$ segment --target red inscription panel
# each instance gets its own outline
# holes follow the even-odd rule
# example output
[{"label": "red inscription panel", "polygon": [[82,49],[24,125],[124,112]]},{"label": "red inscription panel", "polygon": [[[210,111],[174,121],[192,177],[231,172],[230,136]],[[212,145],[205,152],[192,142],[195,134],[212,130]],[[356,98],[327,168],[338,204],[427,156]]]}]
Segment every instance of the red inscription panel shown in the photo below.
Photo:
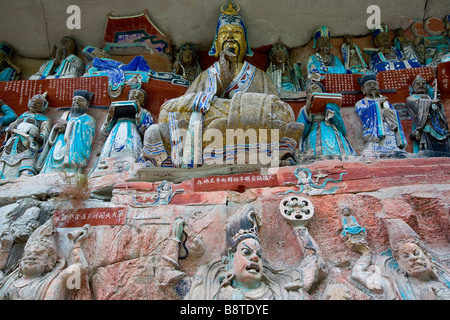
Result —
[{"label": "red inscription panel", "polygon": [[56,228],[67,228],[82,227],[87,224],[92,226],[107,225],[124,225],[126,220],[127,207],[106,207],[104,208],[87,208],[75,210],[56,210],[53,218],[54,224]]},{"label": "red inscription panel", "polygon": [[246,189],[252,188],[269,187],[278,186],[278,180],[276,175],[263,175],[256,173],[250,173],[248,174],[242,174],[223,176],[211,176],[204,178],[194,178],[194,191],[199,192],[208,191],[231,190],[243,192]]},{"label": "red inscription panel", "polygon": [[96,106],[108,106],[111,100],[108,94],[108,77],[82,77],[78,78],[41,80],[25,80],[0,82],[0,96],[6,104],[13,108],[16,112],[19,115],[28,110],[28,102],[30,98],[37,94],[48,93],[47,99],[51,108],[71,107],[73,95],[73,91],[78,90],[87,90],[94,93],[93,101],[91,101],[91,105]]}]

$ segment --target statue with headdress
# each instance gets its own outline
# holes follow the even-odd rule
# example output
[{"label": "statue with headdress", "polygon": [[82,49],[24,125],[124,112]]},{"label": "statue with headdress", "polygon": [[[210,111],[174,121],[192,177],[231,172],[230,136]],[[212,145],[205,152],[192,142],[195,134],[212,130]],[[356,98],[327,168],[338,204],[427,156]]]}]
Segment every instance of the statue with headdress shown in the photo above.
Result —
[{"label": "statue with headdress", "polygon": [[22,71],[18,66],[12,63],[11,58],[13,51],[13,47],[3,41],[0,45],[0,81],[10,81],[19,79]]},{"label": "statue with headdress", "polygon": [[60,41],[60,46],[54,46],[50,59],[41,66],[37,73],[31,76],[29,80],[55,79],[64,78],[76,78],[83,75],[85,66],[83,61],[77,56],[78,50],[78,44],[74,37],[70,36],[65,36]]},{"label": "statue with headdress", "polygon": [[291,98],[293,93],[297,93],[305,90],[304,85],[304,78],[300,67],[300,63],[291,64],[290,55],[287,46],[281,42],[276,42],[272,47],[269,53],[269,58],[270,64],[266,72],[268,74],[281,98]]},{"label": "statue with headdress", "polygon": [[401,151],[406,147],[407,143],[400,120],[398,113],[389,102],[386,97],[381,95],[377,80],[375,74],[367,74],[357,79],[365,98],[358,101],[355,105],[355,110],[362,124],[363,138],[365,145],[364,151],[371,153],[375,152],[379,154]]},{"label": "statue with headdress", "polygon": [[90,177],[104,170],[105,162],[110,159],[120,162],[127,161],[131,163],[136,163],[139,159],[142,147],[142,137],[146,129],[153,124],[153,118],[150,112],[144,108],[147,100],[147,92],[138,84],[130,89],[127,101],[114,101],[109,108],[107,116],[100,129],[100,135],[107,137],[99,157],[90,174]]},{"label": "statue with headdress", "polygon": [[330,37],[330,32],[328,27],[322,26],[316,30],[313,40],[314,39],[313,48],[317,49],[317,53],[309,57],[307,65],[308,74],[312,73],[327,74],[325,73],[342,74],[346,74],[347,72],[344,66],[338,57],[331,52],[332,47]]},{"label": "statue with headdress", "polygon": [[450,270],[426,245],[419,236],[407,223],[400,219],[386,219],[385,222],[389,236],[390,249],[382,254],[382,260],[380,263],[383,273],[387,275],[391,280],[392,286],[397,295],[397,299],[408,300],[450,300]]},{"label": "statue with headdress", "polygon": [[427,82],[422,76],[418,75],[411,83],[411,92],[406,101],[407,110],[413,121],[413,128],[409,138],[413,141],[414,147],[414,152],[417,153],[423,150],[439,152],[450,153],[450,137],[448,123],[443,104],[437,97],[435,90]]},{"label": "statue with headdress", "polygon": [[5,139],[5,143],[2,147],[0,158],[0,179],[11,178],[15,178],[21,176],[32,176],[38,174],[39,170],[35,166],[40,150],[46,143],[51,129],[51,119],[44,114],[48,107],[47,94],[46,92],[43,94],[39,94],[32,97],[29,101],[28,105],[29,111],[25,112],[15,121],[9,125]]},{"label": "statue with headdress", "polygon": [[369,50],[370,54],[370,69],[375,73],[382,71],[421,67],[421,65],[416,58],[410,59],[406,59],[401,50],[393,46],[391,42],[388,28],[384,23],[374,28],[372,32],[373,41],[376,47],[374,50]]},{"label": "statue with headdress", "polygon": [[90,103],[93,97],[93,93],[83,90],[75,90],[73,93],[73,99],[71,109],[65,112],[62,117],[53,127],[51,131],[47,142],[37,162],[37,168],[40,169],[40,173],[58,172],[81,173],[82,169],[87,166],[90,159],[91,151],[96,129],[96,122],[94,118],[87,113]]},{"label": "statue with headdress", "polygon": [[234,215],[229,220],[226,227],[226,247],[227,255],[207,265],[200,266],[194,277],[189,277],[181,271],[178,263],[180,242],[183,231],[184,219],[178,219],[173,223],[171,239],[169,239],[162,257],[162,267],[157,275],[160,287],[167,288],[173,287],[182,282],[187,292],[183,298],[190,300],[298,300],[309,299],[309,294],[323,276],[323,267],[318,247],[303,227],[293,225],[295,234],[299,241],[303,255],[302,261],[298,267],[290,269],[274,269],[263,257],[263,251],[259,234],[261,224],[260,219],[252,205],[245,205]]},{"label": "statue with headdress", "polygon": [[198,51],[197,47],[191,43],[187,43],[181,46],[176,56],[176,59],[173,65],[173,73],[181,76],[185,79],[192,83],[196,78],[202,71],[199,60]]},{"label": "statue with headdress", "polygon": [[302,123],[304,127],[300,144],[301,156],[305,159],[314,159],[337,158],[345,159],[358,156],[346,137],[347,133],[343,119],[341,115],[340,106],[342,102],[342,95],[326,94],[323,84],[317,81],[311,81],[307,86],[306,90],[307,98],[306,104],[300,111],[296,122]]},{"label": "statue with headdress", "polygon": [[59,254],[55,239],[56,230],[51,219],[35,230],[28,240],[25,246],[23,255],[17,268],[3,279],[0,279],[0,300],[66,300],[72,289],[81,289],[81,278],[87,271],[88,265],[81,248],[81,244],[91,234],[89,225],[68,235],[73,242],[73,263],[68,266],[66,259]]},{"label": "statue with headdress", "polygon": [[[286,158],[294,154],[301,131],[300,124],[295,123],[293,110],[288,104],[280,100],[268,75],[248,62],[243,58],[254,55],[247,40],[247,29],[240,13],[240,7],[231,0],[222,7],[222,12],[218,20],[214,42],[208,54],[220,59],[199,75],[183,96],[168,101],[161,106],[158,125],[151,126],[146,132],[144,143],[142,158],[155,166],[164,166],[168,163],[175,167],[192,167],[203,164],[203,151],[210,143],[204,136],[211,132],[216,137],[217,133],[221,133],[221,150],[217,148],[212,161],[224,162],[226,141],[226,129],[234,129],[255,130],[260,138],[258,129],[267,129],[265,133],[277,130],[279,139],[272,143],[279,144],[280,158]],[[197,139],[184,139],[182,146],[178,137],[183,129],[192,137],[200,137]]]}]

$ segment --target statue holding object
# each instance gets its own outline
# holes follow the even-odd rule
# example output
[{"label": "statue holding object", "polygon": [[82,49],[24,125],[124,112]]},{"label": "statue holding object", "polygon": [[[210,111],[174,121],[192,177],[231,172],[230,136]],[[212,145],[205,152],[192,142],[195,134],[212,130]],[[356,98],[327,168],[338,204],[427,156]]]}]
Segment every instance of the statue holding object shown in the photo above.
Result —
[{"label": "statue holding object", "polygon": [[441,153],[450,153],[450,138],[449,129],[444,107],[442,103],[437,97],[437,88],[433,89],[422,76],[418,75],[413,81],[411,85],[411,95],[406,99],[406,104],[409,115],[413,118],[413,128],[409,138],[413,141],[415,153],[425,150]]},{"label": "statue holding object", "polygon": [[[222,143],[216,150],[213,161],[223,162],[226,143],[226,129],[233,129],[265,129],[271,133],[275,128],[279,135],[274,144],[280,143],[280,158],[287,158],[294,155],[302,128],[300,124],[295,122],[293,110],[289,105],[279,99],[277,92],[267,74],[243,59],[253,55],[247,40],[247,29],[239,12],[240,7],[229,0],[228,4],[222,6],[222,13],[219,18],[214,43],[209,54],[220,59],[198,76],[183,96],[168,101],[161,106],[158,125],[153,125],[146,131],[141,159],[155,166],[162,166],[171,159],[171,166],[180,167],[192,167],[203,163],[203,149],[210,144],[203,136],[209,133],[221,133]],[[181,129],[199,139],[186,139],[181,148],[179,137]],[[194,141],[187,145],[186,141]]]},{"label": "statue holding object", "polygon": [[72,106],[53,127],[46,145],[37,162],[37,168],[40,169],[40,173],[61,172],[76,173],[81,173],[82,169],[87,166],[90,159],[92,146],[95,134],[96,122],[94,118],[86,113],[94,94],[84,90],[75,90],[73,94]]},{"label": "statue holding object", "polygon": [[34,95],[29,101],[28,105],[29,111],[25,112],[15,121],[9,125],[5,139],[5,143],[2,149],[0,157],[0,175],[1,179],[14,178],[21,176],[33,176],[39,173],[39,169],[36,166],[36,162],[39,156],[39,151],[46,143],[50,133],[51,127],[51,120],[44,113],[48,107],[47,93]]},{"label": "statue holding object", "polygon": [[[70,291],[81,288],[76,286],[81,283],[81,278],[87,271],[88,265],[81,248],[81,245],[90,234],[90,226],[86,225],[83,229],[78,230],[68,236],[73,242],[73,263],[67,266],[66,259],[59,255],[55,239],[55,229],[51,219],[34,231],[28,240],[18,268],[4,278],[0,280],[0,300],[65,300]],[[76,279],[70,279],[74,277],[79,277]]]}]

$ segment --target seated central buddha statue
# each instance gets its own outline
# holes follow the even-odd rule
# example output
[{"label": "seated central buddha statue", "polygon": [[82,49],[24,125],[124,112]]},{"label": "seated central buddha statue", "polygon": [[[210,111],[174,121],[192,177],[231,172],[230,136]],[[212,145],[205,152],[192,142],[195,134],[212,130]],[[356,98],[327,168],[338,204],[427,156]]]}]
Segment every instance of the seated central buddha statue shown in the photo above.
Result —
[{"label": "seated central buddha statue", "polygon": [[[278,97],[276,89],[267,74],[246,61],[244,57],[253,55],[247,40],[247,31],[238,5],[229,0],[227,4],[221,7],[222,12],[218,20],[214,42],[209,54],[218,58],[216,62],[196,78],[183,96],[167,101],[161,106],[158,124],[148,128],[144,137],[144,144],[141,155],[141,160],[150,166],[164,166],[185,167],[192,167],[192,158],[187,160],[186,153],[197,156],[197,162],[203,163],[203,149],[212,142],[207,137],[211,136],[211,129],[222,134],[224,148],[227,129],[244,130],[253,129],[257,132],[261,129],[267,129],[266,134],[270,137],[273,129],[278,129],[279,137],[275,143],[279,143],[280,156],[285,158],[293,154],[301,135],[303,126],[295,122],[295,118],[292,108]],[[202,137],[201,148],[197,140],[197,151],[192,152],[193,147],[189,144],[192,139],[185,139],[182,144],[178,138],[180,130],[186,130],[194,136]],[[215,157],[222,157],[225,153],[221,154],[218,147],[215,153]]]}]

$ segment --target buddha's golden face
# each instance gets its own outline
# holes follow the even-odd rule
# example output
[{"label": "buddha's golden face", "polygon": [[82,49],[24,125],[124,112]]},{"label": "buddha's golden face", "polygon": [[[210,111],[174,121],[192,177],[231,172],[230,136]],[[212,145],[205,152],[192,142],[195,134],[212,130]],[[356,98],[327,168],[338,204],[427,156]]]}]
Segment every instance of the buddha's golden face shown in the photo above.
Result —
[{"label": "buddha's golden face", "polygon": [[220,28],[218,34],[216,41],[217,55],[218,55],[224,50],[234,51],[237,57],[237,61],[241,62],[246,54],[247,43],[244,30],[241,26],[229,24],[230,25],[225,25]]}]

